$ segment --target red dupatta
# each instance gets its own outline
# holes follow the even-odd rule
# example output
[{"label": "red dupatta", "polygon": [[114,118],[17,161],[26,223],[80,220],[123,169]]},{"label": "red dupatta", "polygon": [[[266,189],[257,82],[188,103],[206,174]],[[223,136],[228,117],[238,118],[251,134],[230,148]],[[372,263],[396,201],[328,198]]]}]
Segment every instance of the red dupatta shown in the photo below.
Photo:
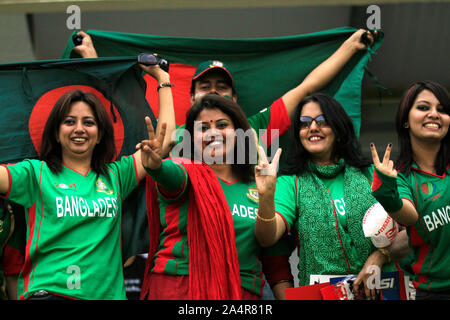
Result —
[{"label": "red dupatta", "polygon": [[[181,164],[186,170],[189,177],[189,204],[187,216],[187,230],[189,250],[189,298],[195,300],[235,300],[241,298],[241,287],[240,274],[232,216],[224,194],[217,177],[208,165],[195,163],[188,160],[187,159],[171,159]],[[150,244],[143,285],[141,291],[141,300],[147,295],[149,287],[149,278],[154,264],[153,260],[159,244],[159,236],[161,231],[159,205],[157,200],[156,183],[147,175],[146,179],[147,191],[147,213],[149,226]]]}]

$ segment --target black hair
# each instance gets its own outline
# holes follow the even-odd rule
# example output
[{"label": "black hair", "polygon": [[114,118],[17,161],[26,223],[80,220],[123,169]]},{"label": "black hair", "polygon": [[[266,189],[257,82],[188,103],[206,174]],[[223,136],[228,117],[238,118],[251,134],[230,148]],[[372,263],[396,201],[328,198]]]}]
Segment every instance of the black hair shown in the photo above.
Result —
[{"label": "black hair", "polygon": [[59,173],[62,169],[62,150],[61,145],[57,139],[59,128],[66,115],[68,114],[73,103],[81,101],[89,105],[92,110],[97,123],[99,135],[101,138],[100,142],[96,145],[93,152],[91,166],[94,171],[99,174],[106,174],[106,163],[113,161],[116,154],[114,139],[114,131],[112,123],[101,101],[93,94],[88,92],[84,92],[80,90],[71,90],[60,97],[55,104],[46,122],[43,133],[41,149],[39,158],[44,161],[53,173]]},{"label": "black hair", "polygon": [[[427,80],[413,83],[404,93],[400,101],[397,111],[395,122],[399,145],[399,155],[395,161],[396,169],[403,172],[406,176],[410,173],[411,167],[414,161],[409,129],[404,126],[408,121],[410,111],[416,98],[422,91],[427,90],[432,92],[443,107],[445,112],[450,115],[450,98],[449,93],[445,87],[433,81]],[[442,175],[450,162],[450,135],[448,132],[441,142],[441,147],[436,157],[434,167],[438,175]]]},{"label": "black hair", "polygon": [[291,141],[289,149],[290,154],[287,158],[286,168],[282,170],[281,174],[294,174],[298,175],[307,170],[307,164],[311,157],[311,155],[304,147],[301,142],[299,134],[300,130],[300,116],[303,108],[307,103],[312,102],[318,103],[327,122],[335,136],[335,140],[331,157],[335,159],[343,158],[347,164],[362,170],[370,165],[370,160],[363,156],[360,145],[355,132],[353,122],[339,102],[331,96],[321,93],[316,93],[302,99],[296,109],[292,117],[291,122],[290,135]]},{"label": "black hair", "polygon": [[[186,130],[190,135],[190,141],[189,139],[191,154],[189,155],[183,155],[194,160],[195,155],[194,148],[194,143],[193,139],[194,135],[194,122],[197,120],[199,113],[205,109],[218,109],[230,117],[233,123],[235,130],[242,129],[244,133],[248,133],[252,130],[244,112],[238,104],[232,100],[215,94],[206,94],[191,107],[186,114]],[[234,157],[232,166],[232,170],[239,180],[245,183],[248,183],[254,179],[254,172],[253,165],[251,160],[253,155],[256,160],[256,142],[253,133],[247,136],[244,140],[238,138],[234,147]],[[244,161],[238,161],[238,157],[242,156],[244,152]]]}]

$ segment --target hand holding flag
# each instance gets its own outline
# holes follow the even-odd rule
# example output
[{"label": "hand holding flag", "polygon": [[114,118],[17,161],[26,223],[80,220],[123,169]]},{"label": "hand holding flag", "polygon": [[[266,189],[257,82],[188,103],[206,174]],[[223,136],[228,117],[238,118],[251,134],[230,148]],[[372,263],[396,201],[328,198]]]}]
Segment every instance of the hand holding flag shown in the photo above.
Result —
[{"label": "hand holding flag", "polygon": [[98,55],[96,51],[91,37],[86,33],[82,31],[81,31],[76,35],[82,38],[82,40],[81,44],[77,45],[74,46],[74,52],[78,53],[81,57],[86,58],[98,58]]}]

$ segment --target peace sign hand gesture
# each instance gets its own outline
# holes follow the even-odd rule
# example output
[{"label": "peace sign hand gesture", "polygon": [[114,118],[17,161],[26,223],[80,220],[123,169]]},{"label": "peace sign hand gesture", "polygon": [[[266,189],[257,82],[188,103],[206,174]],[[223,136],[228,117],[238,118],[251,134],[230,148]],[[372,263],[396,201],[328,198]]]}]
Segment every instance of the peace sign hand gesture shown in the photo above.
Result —
[{"label": "peace sign hand gesture", "polygon": [[395,178],[397,177],[397,172],[394,168],[394,164],[392,160],[390,160],[390,154],[392,149],[392,145],[390,142],[388,145],[385,152],[382,163],[380,162],[376,148],[373,142],[370,145],[370,149],[372,154],[373,162],[376,168],[377,169],[382,173],[388,176]]},{"label": "peace sign hand gesture", "polygon": [[141,150],[141,159],[143,167],[149,169],[154,170],[158,169],[161,165],[162,157],[162,146],[164,139],[166,131],[166,125],[164,122],[161,126],[161,130],[158,136],[155,139],[155,132],[149,117],[145,117],[145,120],[147,127],[149,139],[148,140],[144,140],[135,147]]},{"label": "peace sign hand gesture", "polygon": [[266,155],[263,148],[260,146],[258,146],[259,161],[257,166],[255,166],[255,180],[258,190],[259,196],[269,195],[273,195],[275,191],[276,180],[277,174],[278,165],[282,149],[279,148],[272,159],[272,163],[269,163]]}]

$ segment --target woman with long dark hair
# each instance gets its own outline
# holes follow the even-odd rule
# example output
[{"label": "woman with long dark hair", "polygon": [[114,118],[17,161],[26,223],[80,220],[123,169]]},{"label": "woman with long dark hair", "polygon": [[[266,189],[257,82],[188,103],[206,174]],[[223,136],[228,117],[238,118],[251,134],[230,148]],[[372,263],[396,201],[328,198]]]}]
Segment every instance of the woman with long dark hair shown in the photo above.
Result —
[{"label": "woman with long dark hair", "polygon": [[449,132],[450,120],[450,96],[445,87],[433,81],[421,81],[413,84],[405,91],[397,110],[396,123],[400,151],[395,163],[390,159],[392,145],[388,145],[383,159],[379,159],[375,146],[371,143],[371,149],[376,171],[374,176],[373,193],[393,219],[406,226],[409,237],[409,243],[413,251],[412,270],[414,274],[413,283],[416,289],[416,299],[450,299],[450,252],[449,248],[450,230],[450,136]]},{"label": "woman with long dark hair", "polygon": [[[258,191],[255,184],[253,167],[256,162],[256,145],[255,136],[241,108],[233,100],[213,94],[207,94],[196,102],[187,112],[185,135],[183,139],[183,158],[170,158],[162,160],[159,154],[159,145],[153,141],[142,141],[143,164],[151,178],[157,183],[155,192],[148,196],[152,205],[150,209],[150,249],[141,297],[150,299],[261,299],[263,284],[261,263],[259,257],[263,252],[254,234],[254,225],[256,220],[258,203]],[[293,280],[288,262],[283,274],[278,274],[279,280]],[[287,247],[286,256],[290,255],[290,248]],[[153,186],[148,184],[148,190]],[[255,156],[252,162],[251,155]]]},{"label": "woman with long dark hair", "polygon": [[[362,225],[363,218],[368,209],[377,202],[371,193],[371,162],[362,155],[352,121],[337,100],[325,94],[317,93],[303,99],[298,106],[292,119],[290,153],[287,167],[277,179],[275,175],[263,175],[263,170],[270,165],[264,161],[256,167],[256,181],[259,186],[260,194],[258,217],[255,227],[255,233],[260,243],[264,246],[270,245],[279,239],[288,230],[298,238],[299,270],[299,286],[309,285],[311,275],[329,275],[358,274],[357,285],[370,275],[364,270],[371,265],[376,265],[381,268],[388,260],[384,254],[373,246],[370,239],[364,236]],[[374,297],[375,291],[366,289],[366,294]]]},{"label": "woman with long dark hair", "polygon": [[[25,207],[28,230],[24,264],[19,277],[19,299],[126,299],[122,268],[120,227],[122,208],[122,202],[146,175],[141,160],[141,151],[113,162],[115,156],[114,133],[112,123],[102,103],[94,94],[73,89],[61,96],[55,104],[46,122],[42,138],[42,147],[39,159],[27,159],[12,165],[0,166],[0,195]],[[161,114],[157,131],[164,134],[166,121],[174,125],[172,98],[170,88],[166,87],[159,90]],[[145,67],[147,71],[159,81],[168,81],[168,74],[158,67]],[[147,126],[151,120],[146,116]],[[153,137],[153,129],[148,134]]]}]

